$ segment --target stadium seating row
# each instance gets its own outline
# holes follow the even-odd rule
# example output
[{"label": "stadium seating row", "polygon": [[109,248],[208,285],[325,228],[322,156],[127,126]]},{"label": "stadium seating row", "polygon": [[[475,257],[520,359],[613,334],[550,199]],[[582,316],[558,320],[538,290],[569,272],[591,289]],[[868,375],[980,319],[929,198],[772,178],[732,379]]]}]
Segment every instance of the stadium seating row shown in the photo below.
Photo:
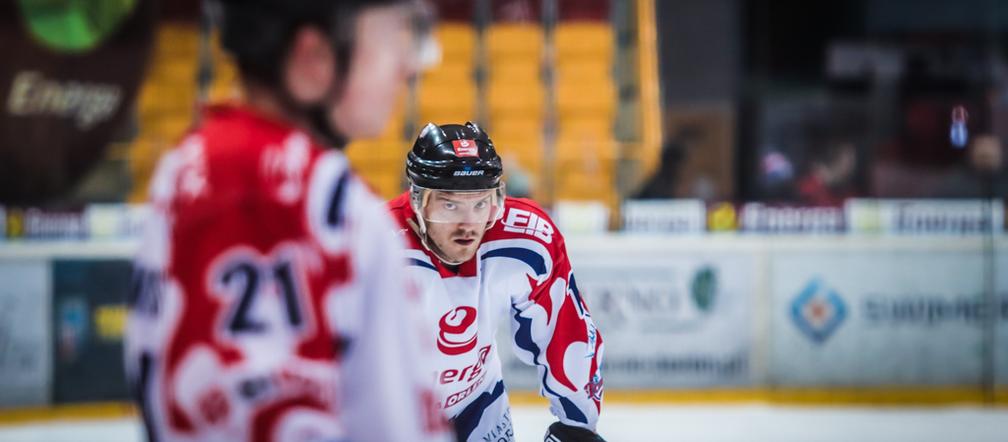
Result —
[{"label": "stadium seating row", "polygon": [[[414,104],[405,101],[384,134],[376,139],[356,142],[347,152],[364,177],[382,196],[392,196],[402,188],[403,156],[411,141],[403,138],[408,117],[417,129],[427,122],[445,123],[477,120],[487,126],[499,150],[516,173],[526,174],[536,197],[550,201],[545,178],[549,178],[556,199],[615,201],[613,178],[616,150],[612,128],[617,96],[611,74],[613,54],[613,32],[608,22],[587,21],[558,24],[553,33],[553,49],[549,51],[543,27],[530,23],[500,23],[487,28],[482,40],[469,23],[444,22],[435,30],[442,46],[443,62],[420,78],[413,95]],[[140,133],[128,152],[135,186],[131,199],[141,199],[158,156],[173,144],[193,122],[198,91],[196,81],[200,48],[199,31],[191,24],[165,24],[159,29],[156,48],[138,103]],[[214,80],[206,94],[211,102],[237,96],[237,73],[216,45],[212,45]],[[555,132],[553,156],[546,156],[546,130],[553,111]],[[476,74],[478,66],[485,66],[486,77],[481,91]],[[552,82],[546,76],[550,66]]]}]

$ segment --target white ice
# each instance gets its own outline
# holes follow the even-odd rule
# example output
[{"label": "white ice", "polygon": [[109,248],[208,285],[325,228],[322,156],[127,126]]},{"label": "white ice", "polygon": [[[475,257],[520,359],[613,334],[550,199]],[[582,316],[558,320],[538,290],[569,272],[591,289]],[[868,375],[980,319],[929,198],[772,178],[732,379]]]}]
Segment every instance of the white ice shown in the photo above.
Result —
[{"label": "white ice", "polygon": [[[721,441],[884,442],[1003,442],[1008,441],[1008,408],[989,409],[974,407],[925,408],[863,408],[783,407],[764,405],[694,405],[655,406],[611,404],[605,406],[598,430],[609,442],[668,441]],[[91,421],[60,421],[0,427],[0,441],[25,442],[137,442],[142,441],[140,425],[134,418]],[[541,441],[546,427],[554,420],[545,407],[514,407],[513,417],[517,442]]]}]

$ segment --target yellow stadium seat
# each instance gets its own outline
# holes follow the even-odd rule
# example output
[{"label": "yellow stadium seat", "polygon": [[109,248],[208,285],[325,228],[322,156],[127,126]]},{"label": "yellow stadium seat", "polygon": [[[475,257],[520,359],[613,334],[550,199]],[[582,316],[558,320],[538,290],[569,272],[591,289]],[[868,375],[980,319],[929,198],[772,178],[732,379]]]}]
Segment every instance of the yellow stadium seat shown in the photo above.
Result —
[{"label": "yellow stadium seat", "polygon": [[161,81],[171,81],[179,83],[195,84],[197,67],[194,59],[179,56],[167,59],[154,63],[149,70],[149,76]]},{"label": "yellow stadium seat", "polygon": [[528,151],[517,151],[507,152],[500,154],[505,164],[504,168],[505,175],[510,171],[515,172],[519,171],[534,181],[538,181],[542,173],[543,167],[543,159],[540,151],[530,150]]},{"label": "yellow stadium seat", "polygon": [[541,65],[538,60],[528,60],[517,59],[501,62],[495,62],[491,59],[488,71],[488,79],[490,83],[498,83],[502,82],[532,84],[532,83],[541,84]]},{"label": "yellow stadium seat", "polygon": [[614,137],[613,132],[613,122],[610,118],[595,116],[561,115],[558,122],[558,138],[565,139],[587,138],[598,139],[610,139]]},{"label": "yellow stadium seat", "polygon": [[561,22],[555,28],[555,42],[558,60],[585,58],[590,59],[611,59],[613,54],[614,38],[612,26],[604,22]]},{"label": "yellow stadium seat", "polygon": [[219,82],[215,81],[211,86],[208,95],[209,102],[213,103],[235,101],[240,100],[242,95],[240,85],[236,82],[221,81]]},{"label": "yellow stadium seat", "polygon": [[405,159],[405,143],[390,143],[382,141],[356,141],[345,147],[346,155],[352,164],[363,169],[380,168],[378,169],[398,168]]},{"label": "yellow stadium seat", "polygon": [[474,81],[472,63],[442,63],[424,72],[422,76],[422,82],[431,83],[471,83]]},{"label": "yellow stadium seat", "polygon": [[487,129],[492,139],[513,139],[534,140],[538,143],[542,143],[543,131],[543,120],[539,118],[532,118],[522,115],[518,115],[507,118],[495,118],[490,120]]},{"label": "yellow stadium seat", "polygon": [[476,39],[476,33],[473,27],[467,24],[457,23],[442,23],[435,29],[434,33],[441,47],[443,60],[448,61],[465,61],[467,64],[472,63]]},{"label": "yellow stadium seat", "polygon": [[535,144],[516,142],[503,144],[504,148],[499,151],[499,155],[503,158],[510,159],[516,162],[526,171],[535,175],[540,174],[544,163],[544,152],[540,144]]},{"label": "yellow stadium seat", "polygon": [[576,159],[588,156],[594,157],[601,161],[613,160],[616,156],[616,144],[614,140],[609,138],[576,137],[574,138],[558,138],[556,142],[556,157],[561,160]]},{"label": "yellow stadium seat", "polygon": [[542,121],[536,121],[528,125],[519,123],[505,124],[497,123],[489,132],[490,136],[494,143],[496,151],[503,157],[511,158],[520,163],[523,168],[538,175],[542,167],[544,156],[542,128]]},{"label": "yellow stadium seat", "polygon": [[465,112],[449,110],[447,111],[431,111],[421,112],[417,121],[418,132],[424,126],[429,123],[433,123],[438,125],[451,124],[463,124],[466,122],[477,122],[476,114],[470,112]]},{"label": "yellow stadium seat", "polygon": [[138,96],[137,101],[138,110],[143,111],[158,106],[161,102],[160,98],[164,91],[159,88],[157,83],[149,79],[141,86]]},{"label": "yellow stadium seat", "polygon": [[198,28],[194,25],[188,24],[165,24],[158,27],[155,43],[155,56],[168,55],[197,54],[199,47],[199,42],[200,36]]},{"label": "yellow stadium seat", "polygon": [[541,27],[535,24],[523,23],[508,23],[506,24],[496,24],[489,27],[486,32],[486,42],[489,58],[495,62],[507,59],[514,59],[539,60],[542,54],[544,35]]},{"label": "yellow stadium seat", "polygon": [[368,173],[364,171],[358,171],[361,178],[377,195],[386,200],[394,198],[404,190],[403,179],[403,174],[400,170],[395,172],[387,171]]},{"label": "yellow stadium seat", "polygon": [[419,110],[422,118],[426,115],[448,114],[455,115],[460,114],[465,115],[469,118],[474,118],[475,114],[476,94],[476,83],[445,83],[425,82],[421,81],[418,88],[417,97]]},{"label": "yellow stadium seat", "polygon": [[557,63],[555,67],[556,77],[556,83],[562,83],[571,82],[578,83],[612,81],[612,73],[611,60],[607,59],[594,59],[590,60],[576,60],[564,63]]},{"label": "yellow stadium seat", "polygon": [[545,90],[538,82],[532,83],[493,82],[488,85],[487,94],[487,103],[492,120],[514,116],[530,119],[542,119],[544,111]]},{"label": "yellow stadium seat", "polygon": [[615,111],[616,93],[614,84],[610,81],[600,82],[565,82],[556,84],[556,98],[557,110],[562,118],[569,116],[612,117]]},{"label": "yellow stadium seat", "polygon": [[554,176],[555,198],[559,200],[594,200],[609,203],[615,198],[615,186],[611,164],[604,165],[600,164],[596,167],[580,167],[568,165],[559,167]]},{"label": "yellow stadium seat", "polygon": [[151,121],[149,126],[141,126],[141,130],[144,135],[149,134],[154,137],[159,137],[168,140],[173,143],[179,140],[185,132],[189,130],[192,126],[191,115],[177,115],[175,116],[167,116]]}]

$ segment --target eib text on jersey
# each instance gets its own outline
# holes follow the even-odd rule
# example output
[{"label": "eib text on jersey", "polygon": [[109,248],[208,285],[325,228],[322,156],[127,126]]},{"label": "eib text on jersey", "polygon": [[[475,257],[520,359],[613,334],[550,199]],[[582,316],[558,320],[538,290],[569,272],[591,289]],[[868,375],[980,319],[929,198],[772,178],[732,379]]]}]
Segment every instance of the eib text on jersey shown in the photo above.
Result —
[{"label": "eib text on jersey", "polygon": [[503,230],[507,232],[520,233],[535,236],[548,244],[552,242],[554,228],[548,220],[532,212],[512,207],[508,211],[503,223],[504,225]]}]

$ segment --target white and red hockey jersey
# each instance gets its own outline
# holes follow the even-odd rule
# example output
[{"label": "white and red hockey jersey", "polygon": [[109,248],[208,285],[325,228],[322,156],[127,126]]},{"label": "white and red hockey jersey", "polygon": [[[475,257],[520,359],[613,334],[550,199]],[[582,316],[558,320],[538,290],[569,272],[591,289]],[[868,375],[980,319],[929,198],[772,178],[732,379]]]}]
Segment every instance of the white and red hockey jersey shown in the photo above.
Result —
[{"label": "white and red hockey jersey", "polygon": [[395,227],[384,206],[350,171],[346,158],[340,151],[324,149],[303,132],[240,107],[226,106],[208,109],[203,126],[185,137],[180,146],[163,157],[151,182],[152,215],[136,262],[125,348],[127,373],[152,441],[448,441],[450,431],[436,402],[429,375],[434,340],[423,340],[425,320],[415,312],[420,298],[408,288],[400,240],[388,232]]},{"label": "white and red hockey jersey", "polygon": [[421,245],[419,238],[405,221],[414,217],[407,193],[388,203],[408,242],[407,256],[416,282],[421,290],[427,315],[437,322],[437,390],[441,405],[451,419],[460,441],[513,441],[509,406],[501,374],[501,366],[495,342],[495,335],[502,321],[509,321],[512,347],[521,360],[538,368],[542,396],[550,400],[552,413],[564,423],[594,430],[601,410],[603,383],[600,369],[603,341],[578,290],[562,236],[542,209],[529,199],[506,198],[503,218],[487,231],[474,258],[452,270]]}]

